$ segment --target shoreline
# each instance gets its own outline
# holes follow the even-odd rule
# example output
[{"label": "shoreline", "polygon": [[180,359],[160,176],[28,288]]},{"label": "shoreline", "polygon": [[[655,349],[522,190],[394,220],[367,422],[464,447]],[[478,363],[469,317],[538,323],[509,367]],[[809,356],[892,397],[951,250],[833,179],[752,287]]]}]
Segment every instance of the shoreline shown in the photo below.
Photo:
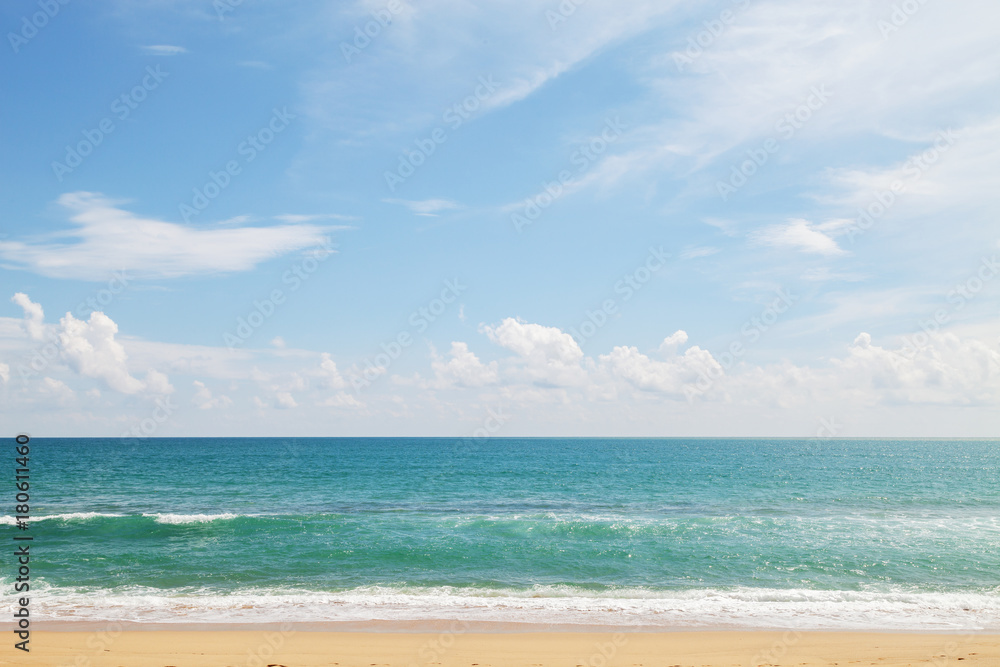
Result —
[{"label": "shoreline", "polygon": [[589,667],[637,666],[690,667],[877,667],[925,665],[933,667],[988,667],[1000,660],[1000,635],[828,632],[708,631],[704,632],[608,633],[589,632],[431,633],[341,632],[286,630],[118,631],[106,629],[94,632],[31,631],[31,653],[13,650],[10,641],[0,649],[0,665],[67,665],[151,667],[185,666],[310,667],[322,665],[411,667],[415,665],[465,666],[514,665]]},{"label": "shoreline", "polygon": [[[978,629],[876,628],[861,630],[854,628],[826,628],[779,626],[767,627],[724,625],[703,626],[627,625],[522,622],[512,621],[461,621],[449,619],[382,620],[371,619],[354,621],[228,622],[150,622],[111,620],[45,620],[32,622],[32,631],[60,633],[97,632],[112,629],[123,632],[258,632],[291,630],[296,632],[390,634],[429,634],[438,633],[475,634],[636,634],[787,633],[843,635],[850,634],[985,637],[1000,637],[1000,631],[993,629]],[[12,632],[15,626],[0,623],[0,632]]]}]

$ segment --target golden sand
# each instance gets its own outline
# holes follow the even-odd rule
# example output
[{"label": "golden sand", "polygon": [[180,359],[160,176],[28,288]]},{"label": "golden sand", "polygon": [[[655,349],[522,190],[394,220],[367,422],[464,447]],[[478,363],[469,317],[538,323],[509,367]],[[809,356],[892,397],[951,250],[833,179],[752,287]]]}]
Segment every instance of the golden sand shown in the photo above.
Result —
[{"label": "golden sand", "polygon": [[444,666],[611,667],[615,666],[714,667],[880,667],[927,665],[931,667],[1000,667],[1000,635],[949,635],[827,632],[767,632],[759,631],[631,633],[427,633],[264,631],[129,631],[116,632],[31,632],[30,654],[13,649],[13,632],[0,650],[1,665],[46,665],[150,667],[216,667],[319,666]]}]

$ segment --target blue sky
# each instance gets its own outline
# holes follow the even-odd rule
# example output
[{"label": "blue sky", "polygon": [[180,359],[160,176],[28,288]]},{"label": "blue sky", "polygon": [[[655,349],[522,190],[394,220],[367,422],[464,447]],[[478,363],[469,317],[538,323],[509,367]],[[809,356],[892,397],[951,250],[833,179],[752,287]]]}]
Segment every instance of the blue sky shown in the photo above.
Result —
[{"label": "blue sky", "polygon": [[0,181],[5,204],[0,223],[0,385],[7,428],[42,435],[578,435],[995,436],[1000,383],[997,174],[1000,163],[1000,51],[993,28],[999,11],[992,3],[727,1],[714,3],[628,2],[247,2],[14,1],[0,7],[4,30]]}]

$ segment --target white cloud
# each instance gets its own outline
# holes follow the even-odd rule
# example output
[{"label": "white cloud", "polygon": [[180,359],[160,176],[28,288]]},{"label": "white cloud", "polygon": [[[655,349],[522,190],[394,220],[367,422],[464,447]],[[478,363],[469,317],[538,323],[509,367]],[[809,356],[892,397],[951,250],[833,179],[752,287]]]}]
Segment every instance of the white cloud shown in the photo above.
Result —
[{"label": "white cloud", "polygon": [[688,335],[684,330],[679,330],[663,339],[659,347],[660,354],[664,356],[669,356],[674,354],[679,346],[685,344],[688,339]]},{"label": "white cloud", "polygon": [[[711,166],[704,179],[689,179],[695,191],[716,193],[716,180],[729,178],[729,169],[747,159],[746,149],[760,151],[767,138],[777,142],[778,149],[761,171],[770,171],[801,157],[803,169],[815,169],[809,162],[819,143],[846,140],[866,141],[874,136],[908,141],[957,124],[956,118],[988,117],[996,112],[991,97],[983,92],[995,87],[1000,74],[1000,54],[991,28],[998,15],[996,4],[982,0],[962,0],[957,4],[922,3],[917,16],[887,39],[879,30],[878,21],[888,18],[894,9],[865,2],[846,2],[835,6],[816,0],[763,0],[730,6],[737,19],[713,37],[700,19],[684,30],[674,26],[664,32],[662,43],[673,45],[674,51],[652,53],[637,66],[636,75],[651,91],[642,109],[657,108],[664,112],[640,118],[628,134],[642,145],[627,157],[633,183],[642,171],[651,169],[650,179],[684,176]],[[806,122],[778,127],[782,119],[801,108],[815,89],[824,91],[825,102],[813,101]],[[710,38],[686,65],[682,58],[701,33]],[[719,8],[706,5],[701,19],[718,20]],[[974,181],[991,171],[978,169]],[[975,53],[975,60],[961,55]]]},{"label": "white cloud", "polygon": [[330,353],[322,353],[320,367],[323,375],[325,386],[334,389],[341,389],[346,387],[347,383],[339,371],[336,364],[332,359]]},{"label": "white cloud", "polygon": [[[683,423],[685,434],[750,433],[749,424],[758,424],[756,433],[811,434],[815,429],[808,420],[815,411],[858,419],[877,410],[885,433],[907,431],[906,410],[971,409],[945,422],[954,433],[981,433],[1000,398],[1000,347],[995,326],[983,326],[972,335],[955,333],[913,334],[883,342],[863,333],[831,360],[785,360],[760,366],[745,358],[725,367],[710,351],[693,344],[683,329],[663,338],[654,354],[632,345],[615,345],[607,353],[588,358],[569,335],[555,328],[509,318],[492,327],[481,327],[483,338],[513,353],[490,363],[483,362],[470,343],[455,341],[447,354],[431,357],[429,382],[384,383],[368,391],[364,403],[344,389],[347,385],[331,355],[291,349],[238,350],[228,367],[215,362],[211,348],[175,346],[128,338],[119,343],[116,325],[97,312],[87,321],[65,319],[63,335],[68,336],[66,360],[77,376],[60,363],[50,366],[45,378],[26,380],[27,392],[8,392],[11,410],[77,405],[80,391],[88,396],[88,412],[105,413],[126,398],[115,394],[168,393],[173,389],[163,374],[151,369],[142,380],[128,369],[159,365],[176,350],[210,360],[201,365],[185,362],[181,367],[209,369],[202,379],[191,378],[193,409],[177,416],[179,429],[213,428],[214,422],[199,419],[225,407],[232,418],[267,407],[279,409],[262,422],[266,432],[279,433],[290,424],[302,424],[302,434],[318,434],[336,424],[357,434],[437,432],[445,417],[475,422],[470,416],[497,402],[510,407],[527,432],[608,433],[608,424],[623,419],[622,433],[674,433]],[[31,344],[12,318],[2,318],[0,333],[26,348]],[[81,379],[98,378],[115,392],[103,397]],[[209,378],[226,382],[228,396],[210,390]],[[9,369],[0,364],[0,377],[9,377]],[[460,388],[451,393],[424,390]],[[219,359],[231,353],[220,346]]]},{"label": "white cloud", "polygon": [[430,217],[435,217],[440,211],[459,209],[460,205],[453,201],[445,199],[430,199],[417,201],[396,199],[385,199],[384,201],[388,203],[400,204],[407,207],[410,211],[419,216]]},{"label": "white cloud", "polygon": [[516,353],[520,358],[518,367],[528,380],[537,383],[558,386],[580,384],[584,379],[585,373],[580,364],[584,356],[581,349],[572,336],[555,327],[548,327],[508,317],[498,327],[482,326],[481,331],[485,333],[491,341]]},{"label": "white cloud", "polygon": [[682,356],[675,356],[676,348],[687,341],[687,335],[682,331],[678,331],[674,335],[667,337],[659,348],[667,357],[665,361],[654,360],[641,353],[634,347],[615,347],[610,354],[600,356],[600,360],[613,376],[623,379],[640,390],[662,393],[676,399],[685,398],[685,389],[690,389],[702,375],[716,377],[724,373],[722,368],[709,352],[693,345]]},{"label": "white cloud", "polygon": [[539,324],[527,323],[520,319],[506,318],[498,327],[484,326],[483,330],[492,341],[524,357],[538,357],[544,359],[551,359],[562,364],[578,363],[583,356],[582,351],[572,336],[555,327],[547,327]]},{"label": "white cloud", "polygon": [[703,246],[701,247],[691,247],[681,252],[680,257],[682,259],[694,259],[709,256],[718,253],[720,249],[716,247],[709,247]]},{"label": "white cloud", "polygon": [[27,295],[19,292],[14,294],[11,301],[22,308],[24,312],[24,328],[29,337],[34,340],[42,340],[44,337],[44,312],[41,305],[31,301]]},{"label": "white cloud", "polygon": [[47,401],[53,401],[64,407],[68,406],[74,402],[75,397],[75,393],[70,387],[60,380],[49,377],[44,377],[41,382],[38,388],[39,392],[45,397]]},{"label": "white cloud", "polygon": [[803,252],[831,256],[842,255],[846,252],[838,246],[837,242],[807,220],[801,219],[793,219],[784,224],[772,225],[750,234],[751,241],[756,244],[780,248],[787,248]]},{"label": "white cloud", "polygon": [[221,395],[218,397],[214,397],[213,392],[207,388],[203,382],[195,380],[193,385],[197,390],[191,401],[201,410],[206,410],[220,408],[227,408],[233,405],[232,399],[225,395]]},{"label": "white cloud", "polygon": [[478,387],[497,382],[498,378],[498,365],[496,361],[484,365],[474,353],[470,351],[467,344],[463,342],[452,342],[447,361],[436,356],[432,363],[432,367],[436,380],[435,386],[447,386]]},{"label": "white cloud", "polygon": [[69,219],[76,226],[59,237],[77,239],[75,243],[48,241],[0,241],[0,258],[14,265],[49,277],[88,280],[106,280],[111,269],[127,270],[132,275],[150,278],[172,278],[189,275],[233,272],[250,270],[263,261],[294,251],[321,245],[325,242],[324,229],[313,225],[285,225],[274,227],[244,227],[201,230],[178,224],[140,217],[119,207],[119,203],[96,193],[77,192],[61,195],[58,203],[72,212]]},{"label": "white cloud", "polygon": [[298,404],[290,392],[278,392],[275,396],[275,406],[280,409],[290,409],[298,407]]},{"label": "white cloud", "polygon": [[[329,219],[344,220],[355,220],[359,219],[355,216],[336,214],[283,214],[272,216],[276,219],[289,224],[298,224],[308,222],[312,222]],[[350,227],[345,227],[341,226],[334,229],[350,229]]]},{"label": "white cloud", "polygon": [[276,336],[270,341],[270,345],[278,349],[283,349],[286,347],[286,343],[282,336]]},{"label": "white cloud", "polygon": [[147,391],[154,393],[169,393],[174,390],[164,375],[150,368],[145,382],[130,375],[127,365],[127,355],[122,345],[114,339],[118,331],[117,325],[103,312],[92,312],[88,321],[79,320],[69,313],[60,320],[61,330],[58,336],[62,357],[74,371],[83,376],[102,380],[110,388],[120,393],[131,394]]},{"label": "white cloud", "polygon": [[[887,165],[832,168],[825,172],[826,180],[836,191],[817,197],[821,203],[840,207],[856,217],[860,208],[868,209],[888,203],[887,211],[872,219],[871,225],[887,226],[886,221],[893,220],[895,227],[908,235],[912,233],[912,224],[899,225],[898,221],[924,219],[936,225],[939,216],[948,216],[977,236],[979,241],[996,235],[993,223],[1000,196],[996,188],[994,175],[1000,172],[1000,116],[993,116],[981,122],[954,128],[934,129],[911,139],[915,146],[906,157]],[[939,243],[948,240],[947,235],[934,235],[935,250],[939,250]]]},{"label": "white cloud", "polygon": [[862,392],[867,398],[884,404],[905,403],[917,404],[928,403],[967,405],[994,405],[1000,398],[1000,351],[977,340],[963,340],[952,333],[935,333],[928,335],[915,335],[895,350],[875,345],[869,333],[860,333],[850,348],[847,358],[834,360],[834,367],[841,389]]},{"label": "white cloud", "polygon": [[166,395],[174,392],[174,387],[170,384],[168,376],[154,369],[150,369],[147,373],[144,388],[146,392],[151,394]]},{"label": "white cloud", "polygon": [[0,378],[5,384],[9,382],[10,374],[10,368],[8,364],[0,362]]},{"label": "white cloud", "polygon": [[320,406],[325,407],[341,408],[346,409],[359,410],[365,408],[365,404],[361,402],[353,396],[345,392],[337,392],[335,395],[328,397],[319,403]]},{"label": "white cloud", "polygon": [[[546,8],[530,0],[488,0],[472,5],[460,0],[442,0],[428,3],[403,4],[404,10],[394,16],[392,25],[377,37],[379,58],[356,57],[346,64],[338,41],[329,42],[336,65],[315,70],[305,86],[308,110],[323,127],[352,130],[359,135],[400,130],[406,136],[431,123],[440,123],[442,109],[473,99],[472,117],[519,102],[611,44],[644,31],[680,3],[660,0],[624,0],[611,6],[591,2],[566,15],[566,20],[551,24],[545,10],[561,11],[558,2]],[[357,3],[346,11],[331,12],[332,22],[316,29],[347,34],[353,30],[353,19],[362,24],[371,18],[364,3]],[[375,85],[404,92],[368,109],[346,108],[347,92],[371,91]],[[495,91],[483,94],[481,78],[496,82]],[[357,10],[357,19],[349,18],[351,9]],[[487,43],[505,48],[481,48]],[[473,97],[479,87],[480,97]]]},{"label": "white cloud", "polygon": [[162,56],[172,56],[186,53],[188,52],[186,48],[180,46],[170,45],[148,45],[141,48],[148,54]]}]

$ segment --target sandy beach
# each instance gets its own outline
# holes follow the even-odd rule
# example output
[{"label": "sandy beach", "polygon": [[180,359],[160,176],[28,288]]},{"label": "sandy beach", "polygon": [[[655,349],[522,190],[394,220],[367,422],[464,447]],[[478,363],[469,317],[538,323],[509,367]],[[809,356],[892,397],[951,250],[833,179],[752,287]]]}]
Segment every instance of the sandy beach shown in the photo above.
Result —
[{"label": "sandy beach", "polygon": [[9,640],[0,653],[0,665],[167,667],[275,666],[298,667],[328,665],[410,667],[414,665],[466,666],[601,667],[621,666],[706,667],[743,667],[912,666],[917,665],[977,667],[996,666],[1000,660],[1000,635],[815,632],[775,632],[549,633],[419,633],[264,631],[125,631],[32,632],[30,653],[16,651]]}]

